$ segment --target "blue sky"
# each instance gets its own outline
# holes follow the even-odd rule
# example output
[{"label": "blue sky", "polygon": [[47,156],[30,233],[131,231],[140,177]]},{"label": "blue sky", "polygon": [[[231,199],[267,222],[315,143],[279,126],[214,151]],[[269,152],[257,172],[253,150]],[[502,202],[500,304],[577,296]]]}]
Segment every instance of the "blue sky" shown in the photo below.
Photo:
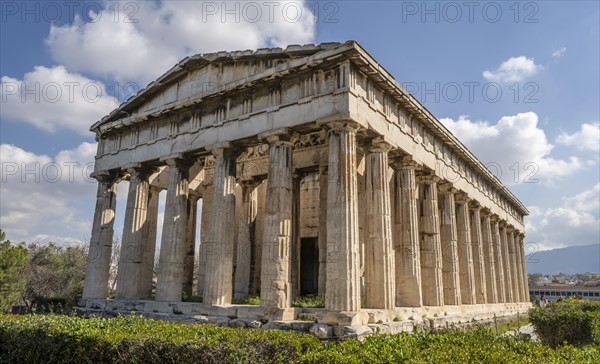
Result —
[{"label": "blue sky", "polygon": [[[253,49],[266,46],[356,40],[450,129],[453,133],[503,180],[532,213],[527,220],[527,239],[531,250],[599,243],[599,174],[600,66],[599,43],[600,7],[597,1],[491,2],[383,1],[251,2],[170,1],[166,2],[19,2],[3,1],[0,13],[0,74],[2,78],[0,122],[2,172],[0,226],[12,240],[61,241],[88,239],[95,202],[95,183],[85,178],[95,153],[94,137],[86,129],[126,97],[128,86],[142,87],[187,55],[220,50]],[[121,235],[126,186],[120,186],[116,234]]]}]

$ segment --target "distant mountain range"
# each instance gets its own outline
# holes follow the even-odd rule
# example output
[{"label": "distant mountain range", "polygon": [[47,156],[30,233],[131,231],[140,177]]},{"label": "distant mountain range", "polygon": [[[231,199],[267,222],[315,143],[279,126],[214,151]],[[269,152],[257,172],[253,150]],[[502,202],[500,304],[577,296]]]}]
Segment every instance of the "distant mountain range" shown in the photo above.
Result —
[{"label": "distant mountain range", "polygon": [[594,245],[577,246],[555,249],[546,251],[534,252],[529,251],[527,257],[527,269],[528,273],[541,273],[545,275],[562,273],[567,274],[586,273],[588,272],[600,274],[600,244],[592,244]]}]

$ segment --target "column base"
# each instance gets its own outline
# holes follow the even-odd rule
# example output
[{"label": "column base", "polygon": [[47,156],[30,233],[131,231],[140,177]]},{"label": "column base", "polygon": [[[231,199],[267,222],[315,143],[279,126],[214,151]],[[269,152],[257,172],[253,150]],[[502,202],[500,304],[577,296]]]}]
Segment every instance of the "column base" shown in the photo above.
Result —
[{"label": "column base", "polygon": [[407,307],[398,307],[393,310],[363,309],[359,311],[330,311],[323,308],[264,308],[259,306],[243,305],[212,306],[194,302],[161,302],[146,300],[87,299],[79,301],[82,306],[74,309],[77,314],[88,317],[112,317],[125,314],[132,314],[160,320],[185,323],[205,323],[231,327],[245,327],[291,331],[310,333],[321,339],[355,338],[359,340],[371,334],[428,331],[452,327],[460,327],[469,328],[476,324],[492,325],[496,322],[513,321],[520,315],[526,315],[532,303],[523,303],[463,305],[434,307],[428,306],[415,308]]}]

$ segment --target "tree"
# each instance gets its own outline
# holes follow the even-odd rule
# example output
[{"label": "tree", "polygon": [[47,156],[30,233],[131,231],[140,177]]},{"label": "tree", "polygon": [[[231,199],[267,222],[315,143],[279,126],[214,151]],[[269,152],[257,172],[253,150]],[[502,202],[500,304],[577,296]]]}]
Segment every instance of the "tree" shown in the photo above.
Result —
[{"label": "tree", "polygon": [[84,247],[76,245],[64,247],[51,243],[47,245],[32,244],[28,246],[30,258],[24,273],[28,283],[22,293],[23,298],[29,309],[45,307],[52,309],[71,307],[77,304],[78,299],[82,294],[85,275],[87,251]]},{"label": "tree", "polygon": [[15,246],[10,241],[5,239],[5,234],[0,228],[0,311],[8,309],[13,305],[19,303],[20,299],[20,294],[26,285],[26,281],[23,272],[27,265],[28,259],[28,251],[23,243]]}]

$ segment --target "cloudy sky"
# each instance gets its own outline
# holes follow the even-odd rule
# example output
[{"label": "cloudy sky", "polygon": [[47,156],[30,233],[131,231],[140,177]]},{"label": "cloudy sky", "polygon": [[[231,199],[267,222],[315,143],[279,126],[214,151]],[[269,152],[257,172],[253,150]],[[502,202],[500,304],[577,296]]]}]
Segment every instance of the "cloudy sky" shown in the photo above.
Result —
[{"label": "cloudy sky", "polygon": [[[599,4],[592,1],[513,2],[359,1],[222,2],[200,1],[102,2],[52,1],[38,2],[2,1],[0,65],[1,89],[0,156],[2,164],[0,226],[12,240],[64,242],[89,239],[94,208],[96,184],[90,177],[96,145],[89,126],[185,56],[198,53],[337,41],[356,40],[408,89],[496,175],[505,182],[532,213],[526,220],[529,251],[599,243],[600,143]],[[127,185],[120,187],[115,233],[120,236]]]}]

